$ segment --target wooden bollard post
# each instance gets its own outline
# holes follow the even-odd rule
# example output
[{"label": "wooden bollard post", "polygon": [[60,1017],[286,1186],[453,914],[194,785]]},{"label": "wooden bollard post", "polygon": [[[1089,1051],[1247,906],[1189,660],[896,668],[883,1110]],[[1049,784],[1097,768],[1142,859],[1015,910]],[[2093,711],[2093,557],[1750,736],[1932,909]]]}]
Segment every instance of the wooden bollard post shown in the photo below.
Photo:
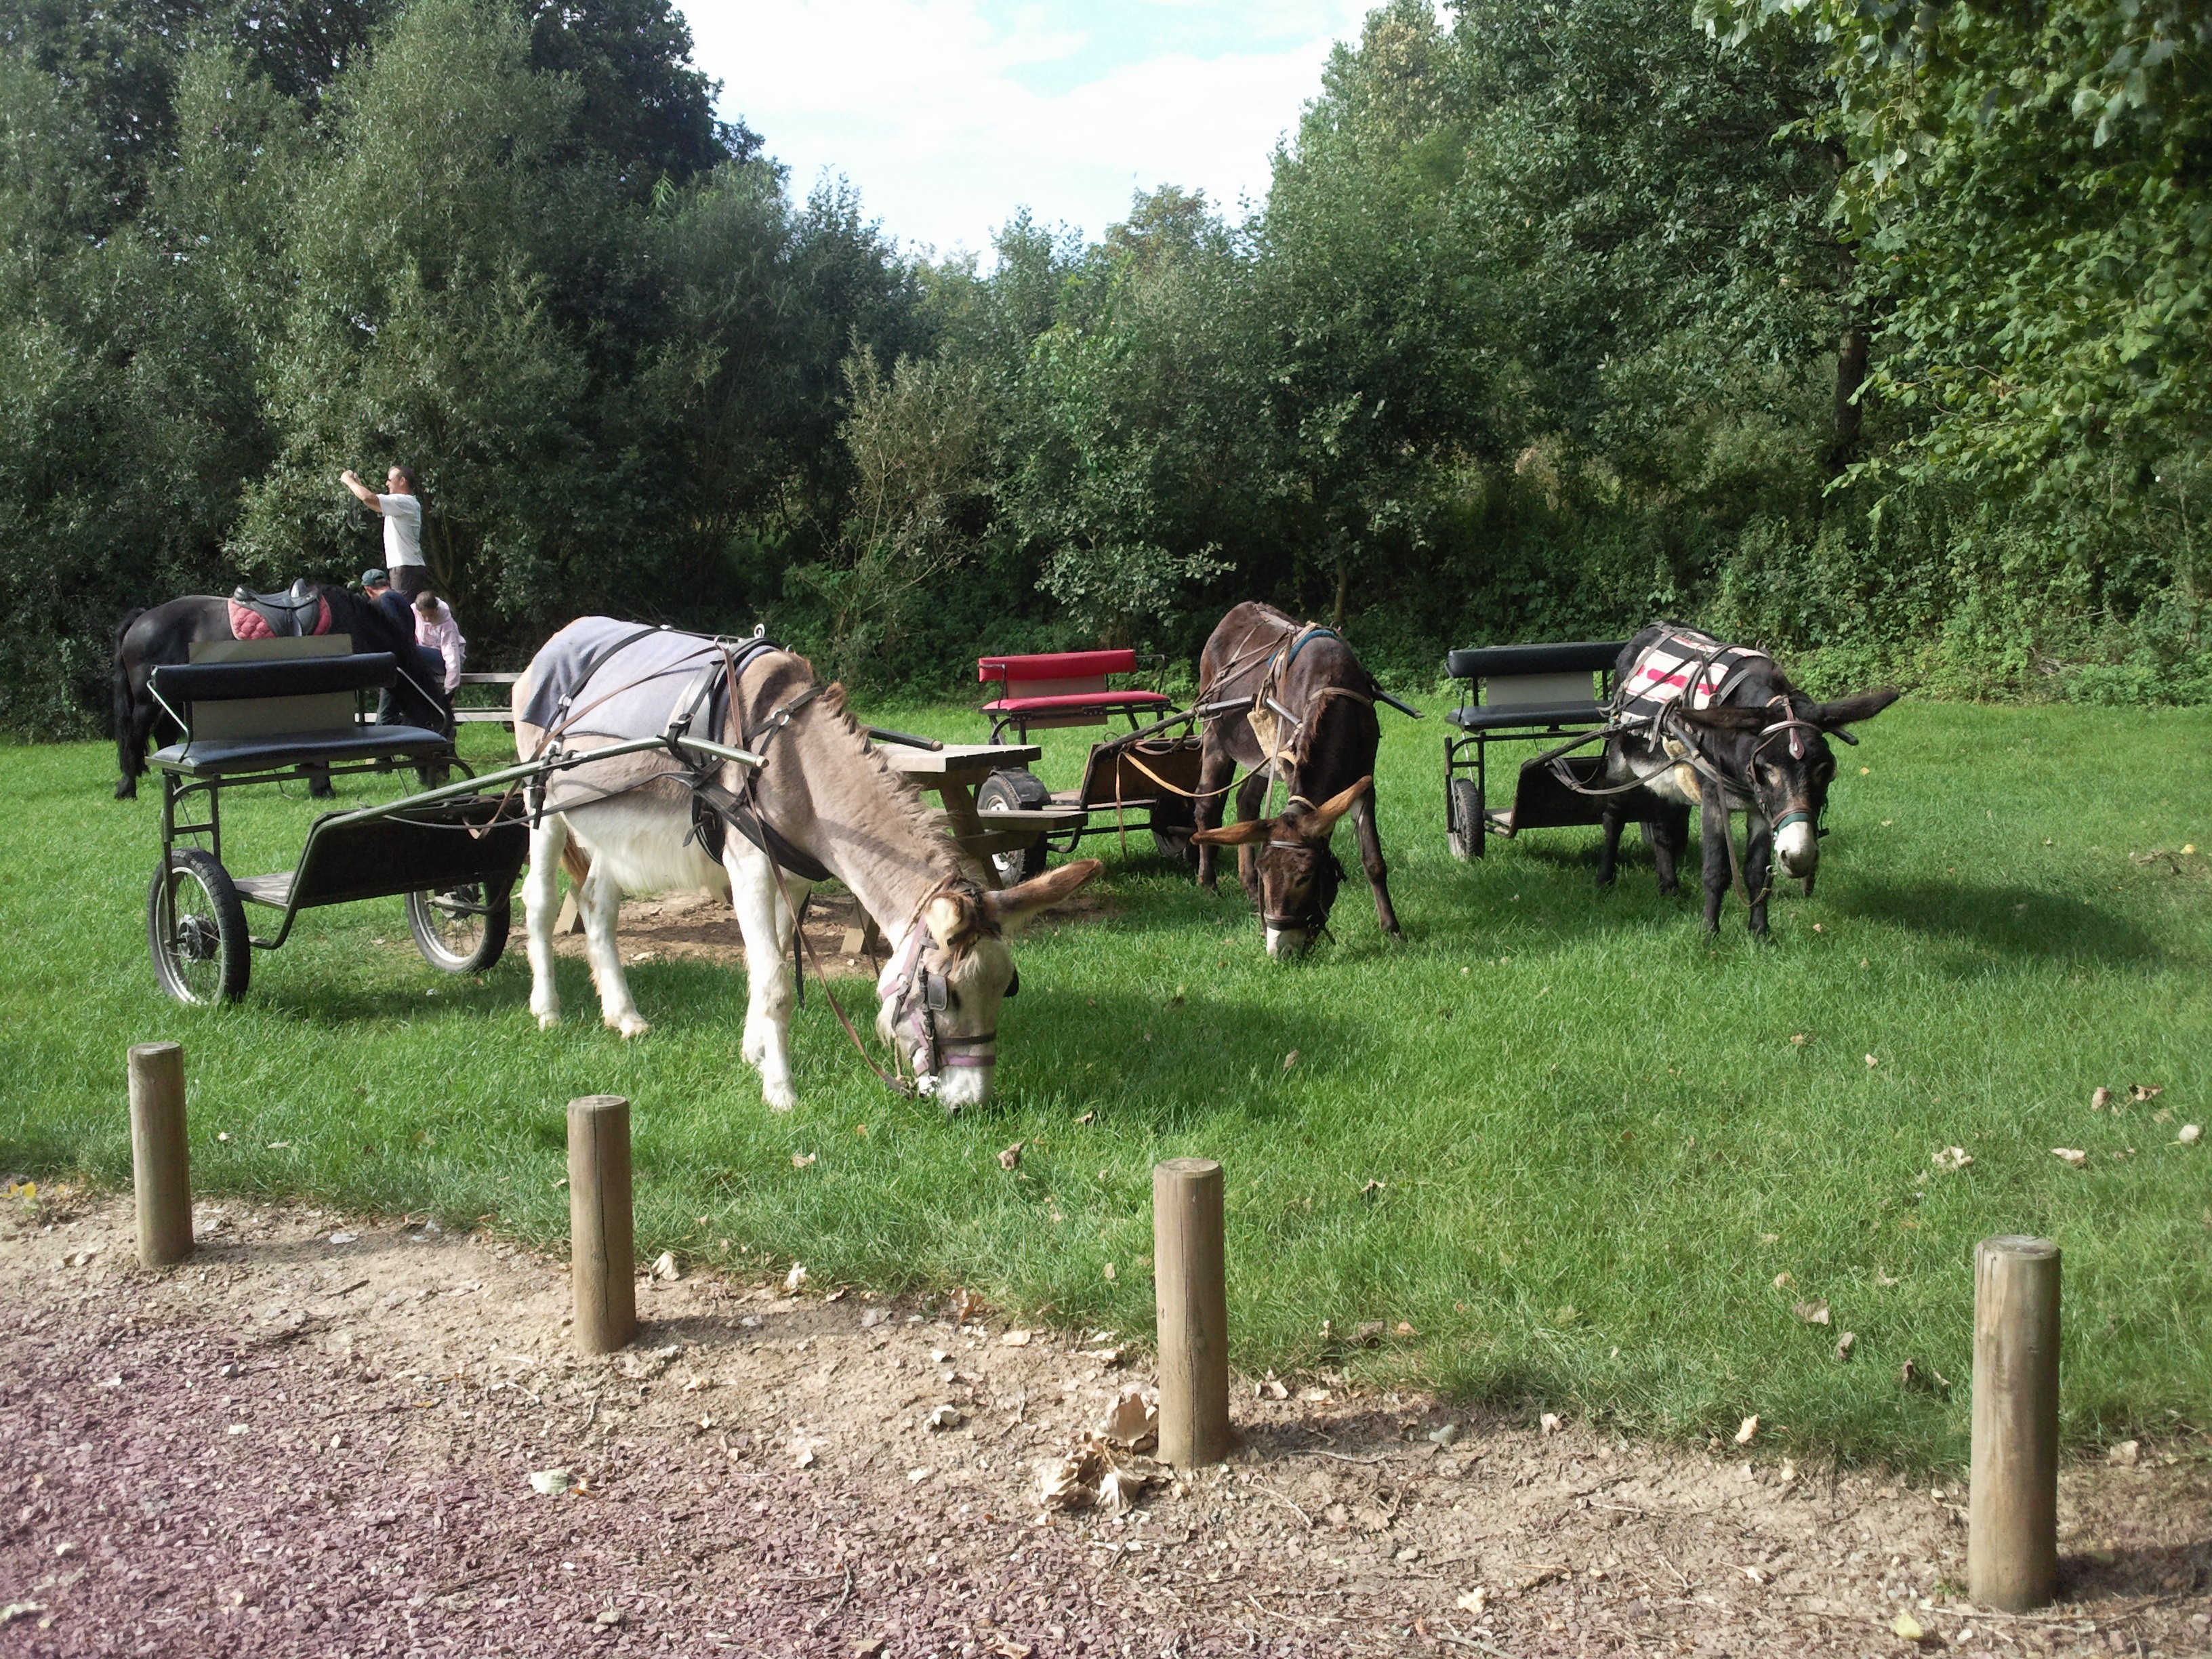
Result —
[{"label": "wooden bollard post", "polygon": [[574,1340],[580,1353],[601,1354],[621,1349],[636,1333],[632,1180],[629,1101],[616,1096],[592,1096],[572,1100],[568,1106],[568,1174],[571,1206],[571,1271]]},{"label": "wooden bollard post", "polygon": [[2057,1487],[2058,1439],[2061,1252],[2053,1243],[2036,1237],[2009,1236],[1984,1239],[1977,1248],[1973,1360],[1968,1592],[1972,1602],[2005,1612],[2023,1612],[2051,1602],[2057,1592]]},{"label": "wooden bollard post", "polygon": [[138,1260],[146,1267],[166,1266],[186,1260],[194,1251],[185,1116],[185,1088],[181,1044],[173,1042],[136,1044],[128,1050],[129,1096]]},{"label": "wooden bollard post", "polygon": [[1212,1160],[1188,1158],[1164,1160],[1154,1170],[1155,1279],[1159,1363],[1159,1459],[1179,1468],[1220,1462],[1231,1449],[1229,1419],[1224,1188],[1221,1166]]}]

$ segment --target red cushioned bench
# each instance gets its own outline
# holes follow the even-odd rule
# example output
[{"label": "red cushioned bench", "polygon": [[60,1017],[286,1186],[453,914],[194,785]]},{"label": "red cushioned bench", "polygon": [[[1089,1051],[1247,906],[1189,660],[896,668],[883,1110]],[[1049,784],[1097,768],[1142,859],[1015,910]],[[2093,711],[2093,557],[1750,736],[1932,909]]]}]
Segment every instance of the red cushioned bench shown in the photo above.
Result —
[{"label": "red cushioned bench", "polygon": [[1109,678],[1139,672],[1137,652],[1125,648],[1066,653],[988,657],[978,660],[978,683],[1000,686],[1000,695],[982,708],[993,719],[992,742],[1001,742],[1009,726],[1025,742],[1030,729],[1106,724],[1113,714],[1123,714],[1136,729],[1139,715],[1170,710],[1170,699],[1154,690],[1112,688]]}]

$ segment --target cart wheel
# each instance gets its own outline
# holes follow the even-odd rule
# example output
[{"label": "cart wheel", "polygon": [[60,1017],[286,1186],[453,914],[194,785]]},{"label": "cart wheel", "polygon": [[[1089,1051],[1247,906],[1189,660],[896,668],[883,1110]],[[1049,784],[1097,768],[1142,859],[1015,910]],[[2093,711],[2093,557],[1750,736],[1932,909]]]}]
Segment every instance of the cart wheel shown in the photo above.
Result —
[{"label": "cart wheel", "polygon": [[173,848],[152,882],[147,903],[149,944],[161,989],[180,1003],[202,1005],[239,1000],[248,985],[251,944],[243,905],[232,879],[215,856],[198,848]]},{"label": "cart wheel", "polygon": [[420,953],[432,966],[449,973],[483,972],[495,965],[503,953],[512,921],[510,893],[503,892],[489,902],[481,884],[467,884],[444,890],[411,892],[404,896],[407,918]]},{"label": "cart wheel", "polygon": [[1474,780],[1462,777],[1451,780],[1448,788],[1448,846],[1453,856],[1464,861],[1484,857],[1486,825],[1482,796]]},{"label": "cart wheel", "polygon": [[[979,810],[1033,810],[1050,804],[1049,791],[1026,769],[1011,768],[992,773],[977,788],[976,800]],[[1042,836],[1028,848],[992,855],[992,861],[1002,889],[1044,873],[1047,860],[1047,851]]]}]

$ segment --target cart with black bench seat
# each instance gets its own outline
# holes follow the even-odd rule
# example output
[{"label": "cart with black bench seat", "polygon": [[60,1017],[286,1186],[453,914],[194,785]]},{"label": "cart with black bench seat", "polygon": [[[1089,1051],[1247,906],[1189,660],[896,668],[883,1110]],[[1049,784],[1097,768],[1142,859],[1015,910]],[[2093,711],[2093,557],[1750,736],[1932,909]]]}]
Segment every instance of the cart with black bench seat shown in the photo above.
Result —
[{"label": "cart with black bench seat", "polygon": [[[1595,825],[1602,822],[1607,799],[1578,793],[1560,778],[1559,769],[1583,789],[1605,787],[1603,751],[1554,755],[1551,752],[1597,731],[1607,722],[1613,670],[1626,641],[1572,641],[1453,649],[1446,657],[1446,675],[1466,684],[1465,702],[1447,716],[1455,730],[1445,738],[1446,819],[1449,849],[1462,860],[1481,858],[1490,834],[1511,837],[1527,830]],[[1492,785],[1487,751],[1492,744],[1541,744],[1542,752],[1522,760],[1515,771],[1510,803],[1498,805],[1504,793]],[[1656,816],[1661,803],[1639,788],[1615,797],[1632,819]]]},{"label": "cart with black bench seat", "polygon": [[[757,766],[757,756],[677,732],[475,775],[445,733],[402,725],[361,723],[358,708],[364,694],[391,688],[399,670],[392,653],[355,653],[346,635],[224,643],[223,657],[156,667],[149,678],[153,694],[185,733],[150,758],[161,777],[161,859],[147,900],[149,945],[161,988],[182,1003],[234,1001],[248,986],[251,951],[281,947],[301,910],[354,901],[403,896],[415,944],[432,966],[453,973],[483,971],[501,957],[509,929],[511,890],[529,854],[520,784],[560,769],[656,747]],[[223,863],[221,798],[230,788],[404,769],[431,777],[461,773],[461,780],[389,802],[318,816],[293,869],[264,876],[233,877]],[[250,931],[246,905],[277,911],[281,920],[267,937]]]},{"label": "cart with black bench seat", "polygon": [[1034,730],[1127,722],[1129,731],[1092,744],[1079,785],[1054,792],[1024,765],[996,769],[976,792],[977,811],[985,825],[1008,830],[1035,828],[1036,839],[994,857],[1003,880],[1022,880],[1043,871],[1048,850],[1071,851],[1086,834],[1124,834],[1133,826],[1149,830],[1159,852],[1175,860],[1188,859],[1202,753],[1194,716],[1155,687],[1114,683],[1140,671],[1134,649],[1115,649],[987,657],[978,660],[978,682],[998,689],[981,711],[991,720],[991,742],[1005,744],[1009,731],[1024,744]]}]

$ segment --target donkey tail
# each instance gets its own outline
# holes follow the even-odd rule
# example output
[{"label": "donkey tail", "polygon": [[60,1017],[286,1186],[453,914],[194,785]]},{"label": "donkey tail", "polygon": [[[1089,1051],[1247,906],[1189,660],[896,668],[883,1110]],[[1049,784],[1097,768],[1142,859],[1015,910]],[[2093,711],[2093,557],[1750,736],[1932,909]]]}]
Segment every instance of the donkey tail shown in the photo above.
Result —
[{"label": "donkey tail", "polygon": [[126,611],[114,630],[112,658],[112,711],[118,751],[120,784],[130,784],[143,769],[143,742],[135,712],[129,667],[125,653],[125,641],[132,625],[146,612],[144,607],[133,607]]}]

